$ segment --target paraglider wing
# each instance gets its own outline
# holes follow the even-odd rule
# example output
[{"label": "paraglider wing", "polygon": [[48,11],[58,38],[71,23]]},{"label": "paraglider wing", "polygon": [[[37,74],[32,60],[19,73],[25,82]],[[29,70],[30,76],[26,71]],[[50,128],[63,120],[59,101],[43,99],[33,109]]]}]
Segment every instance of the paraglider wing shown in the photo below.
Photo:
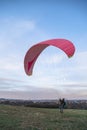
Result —
[{"label": "paraglider wing", "polygon": [[49,40],[41,42],[31,47],[27,52],[24,59],[24,65],[25,71],[27,75],[32,75],[33,68],[36,61],[41,52],[47,47],[51,45],[56,47],[60,49],[65,52],[68,57],[74,56],[73,55],[75,51],[75,48],[73,44],[73,43],[68,40],[64,39],[51,39],[53,40]]}]

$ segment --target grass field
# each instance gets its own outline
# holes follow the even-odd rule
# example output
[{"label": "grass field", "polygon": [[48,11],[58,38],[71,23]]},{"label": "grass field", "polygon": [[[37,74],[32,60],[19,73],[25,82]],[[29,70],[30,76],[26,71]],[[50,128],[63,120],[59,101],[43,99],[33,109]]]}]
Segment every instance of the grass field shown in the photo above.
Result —
[{"label": "grass field", "polygon": [[87,110],[72,110],[68,109],[64,110],[64,112],[62,115],[59,111],[59,109],[55,109],[39,108],[35,108],[20,106],[1,105],[0,105],[0,130],[87,130]]}]

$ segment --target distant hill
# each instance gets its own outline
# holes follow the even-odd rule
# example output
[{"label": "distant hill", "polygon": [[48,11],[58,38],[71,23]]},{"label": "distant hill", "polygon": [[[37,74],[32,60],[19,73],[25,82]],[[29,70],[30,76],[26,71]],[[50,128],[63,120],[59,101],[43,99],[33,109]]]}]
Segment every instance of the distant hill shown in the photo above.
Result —
[{"label": "distant hill", "polygon": [[[1,98],[0,100],[0,104],[5,104],[14,105],[21,106],[21,105],[25,106],[29,107],[27,106],[32,107],[38,107],[42,108],[40,107],[45,108],[59,108],[58,100],[25,100],[11,99],[7,99]],[[65,108],[68,109],[87,109],[87,100],[66,100],[66,104]]]}]

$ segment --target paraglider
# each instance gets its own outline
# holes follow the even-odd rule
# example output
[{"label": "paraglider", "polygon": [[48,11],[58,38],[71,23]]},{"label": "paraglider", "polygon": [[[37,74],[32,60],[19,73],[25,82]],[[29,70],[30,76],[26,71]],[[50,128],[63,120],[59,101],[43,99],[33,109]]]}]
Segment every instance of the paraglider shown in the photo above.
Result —
[{"label": "paraglider", "polygon": [[54,46],[60,49],[65,52],[65,53],[68,57],[72,57],[75,51],[75,48],[72,42],[68,40],[64,39],[50,39],[52,40],[47,40],[34,45],[28,50],[25,56],[24,61],[24,68],[27,75],[32,75],[34,65],[38,57],[42,51],[46,48],[51,45],[52,46]]}]

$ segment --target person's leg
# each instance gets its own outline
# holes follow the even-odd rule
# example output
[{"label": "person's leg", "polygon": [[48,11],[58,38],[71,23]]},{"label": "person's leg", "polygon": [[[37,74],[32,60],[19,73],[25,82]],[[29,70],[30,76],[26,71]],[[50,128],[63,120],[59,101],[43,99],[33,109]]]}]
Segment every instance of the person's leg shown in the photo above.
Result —
[{"label": "person's leg", "polygon": [[60,109],[60,113],[63,113],[63,106],[61,104]]}]

